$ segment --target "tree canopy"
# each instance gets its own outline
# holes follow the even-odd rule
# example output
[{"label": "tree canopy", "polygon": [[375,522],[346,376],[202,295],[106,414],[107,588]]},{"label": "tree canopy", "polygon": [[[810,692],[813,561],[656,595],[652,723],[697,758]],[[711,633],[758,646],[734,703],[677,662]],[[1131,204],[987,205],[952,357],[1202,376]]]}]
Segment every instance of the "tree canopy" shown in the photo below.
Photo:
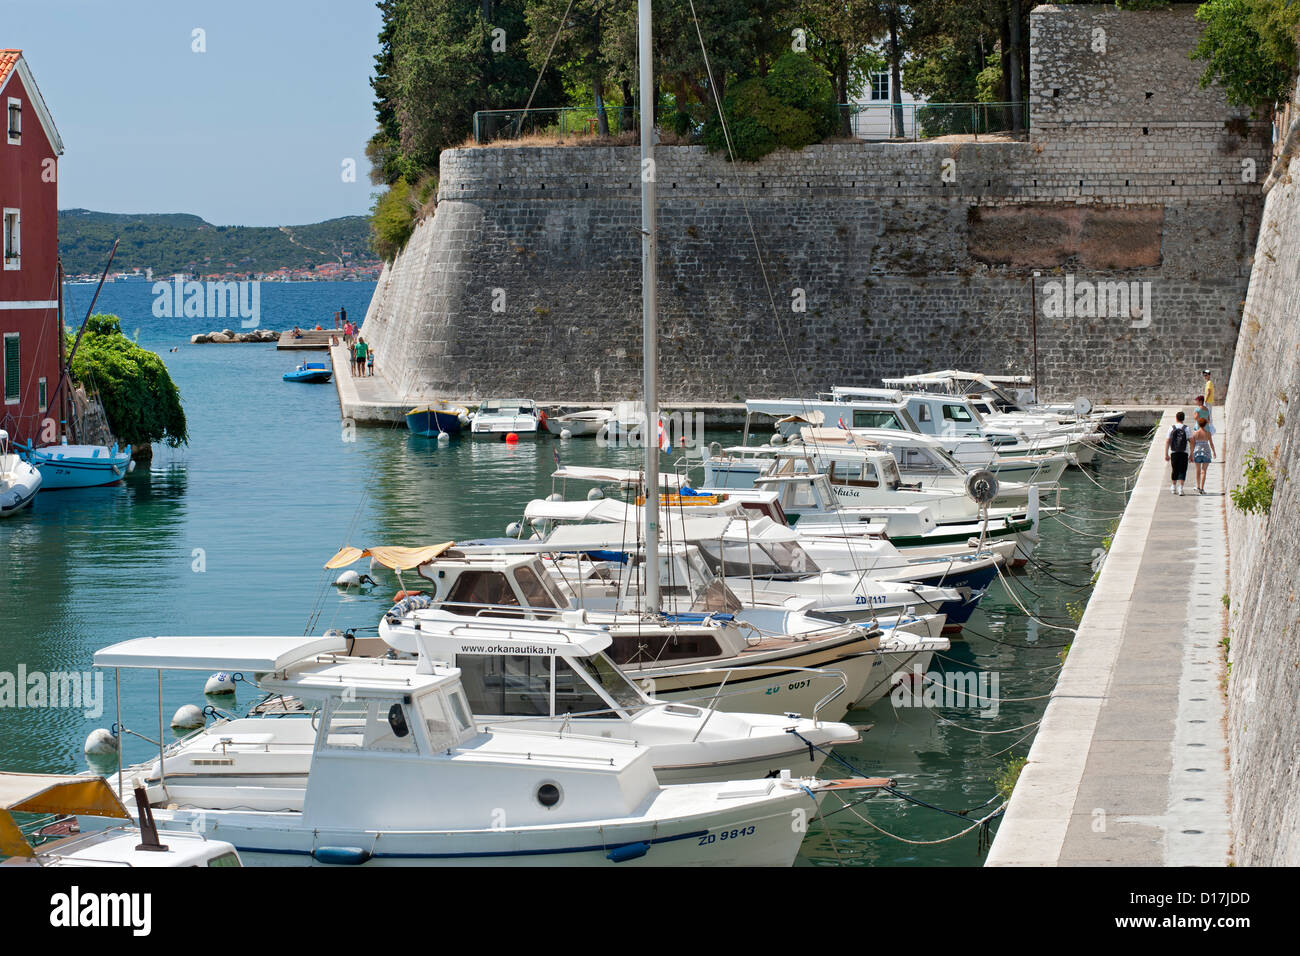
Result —
[{"label": "tree canopy", "polygon": [[161,358],[156,354],[142,349],[120,332],[120,318],[107,314],[97,314],[90,317],[71,366],[71,378],[90,392],[97,392],[110,427],[118,440],[136,446],[162,441],[173,448],[188,443],[186,419],[178,390]]}]

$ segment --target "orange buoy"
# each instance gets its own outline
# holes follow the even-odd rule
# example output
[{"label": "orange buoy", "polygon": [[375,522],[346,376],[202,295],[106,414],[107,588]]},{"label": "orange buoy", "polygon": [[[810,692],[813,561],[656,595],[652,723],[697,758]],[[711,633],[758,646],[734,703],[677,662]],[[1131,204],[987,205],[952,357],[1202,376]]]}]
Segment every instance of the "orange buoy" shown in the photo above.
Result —
[{"label": "orange buoy", "polygon": [[394,603],[398,603],[408,597],[423,595],[424,591],[414,590],[400,590],[394,596]]},{"label": "orange buoy", "polygon": [[505,436],[505,442],[508,444],[515,444],[519,442],[519,437],[517,433],[511,432]]}]

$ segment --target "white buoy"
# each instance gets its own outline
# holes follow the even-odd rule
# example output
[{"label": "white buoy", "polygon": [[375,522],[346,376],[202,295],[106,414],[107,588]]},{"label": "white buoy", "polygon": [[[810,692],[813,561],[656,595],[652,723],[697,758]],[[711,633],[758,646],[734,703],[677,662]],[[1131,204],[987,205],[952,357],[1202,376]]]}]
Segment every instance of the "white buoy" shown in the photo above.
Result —
[{"label": "white buoy", "polygon": [[103,728],[97,728],[89,734],[82,749],[86,755],[104,755],[117,754],[119,750],[119,739],[108,730]]},{"label": "white buoy", "polygon": [[204,688],[205,695],[222,695],[235,693],[234,681],[231,675],[225,672],[218,672],[209,677]]},{"label": "white buoy", "polygon": [[779,433],[775,433],[771,438],[770,443],[775,446],[784,444],[785,439],[783,435]]},{"label": "white buoy", "polygon": [[361,579],[359,573],[354,570],[346,570],[338,576],[334,582],[335,587],[350,587],[359,586]]},{"label": "white buoy", "polygon": [[439,432],[437,439],[437,443],[441,445],[449,443],[449,435],[445,432]]},{"label": "white buoy", "polygon": [[507,525],[505,530],[507,537],[516,538],[520,535],[522,528],[521,524],[518,522],[512,522]]},{"label": "white buoy", "polygon": [[134,471],[136,467],[136,462],[133,460],[131,460],[128,465],[128,474]]},{"label": "white buoy", "polygon": [[550,495],[544,500],[550,502],[560,502],[564,500],[563,496],[558,493],[554,493]]},{"label": "white buoy", "polygon": [[599,488],[592,488],[587,495],[587,499],[591,501],[603,500],[605,496],[603,491]]},{"label": "white buoy", "polygon": [[181,706],[172,717],[171,724],[172,728],[187,729],[193,729],[205,726],[205,720],[202,710],[194,704],[187,704]]},{"label": "white buoy", "polygon": [[560,434],[561,439],[568,439],[572,438],[572,434],[571,430],[567,428],[563,428]]}]

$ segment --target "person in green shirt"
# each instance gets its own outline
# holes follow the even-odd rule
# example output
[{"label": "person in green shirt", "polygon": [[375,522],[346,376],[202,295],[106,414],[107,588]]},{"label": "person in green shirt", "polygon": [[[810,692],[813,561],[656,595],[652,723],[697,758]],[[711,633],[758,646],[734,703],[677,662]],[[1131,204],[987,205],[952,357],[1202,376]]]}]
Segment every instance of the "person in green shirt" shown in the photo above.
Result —
[{"label": "person in green shirt", "polygon": [[359,337],[355,349],[355,374],[359,376],[364,375],[365,369],[365,364],[368,348],[365,340]]}]

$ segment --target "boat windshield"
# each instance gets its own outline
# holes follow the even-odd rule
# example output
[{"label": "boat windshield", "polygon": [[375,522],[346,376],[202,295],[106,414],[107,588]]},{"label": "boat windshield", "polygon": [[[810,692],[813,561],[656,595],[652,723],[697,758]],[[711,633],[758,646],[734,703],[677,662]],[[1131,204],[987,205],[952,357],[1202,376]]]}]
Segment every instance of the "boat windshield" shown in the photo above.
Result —
[{"label": "boat windshield", "polygon": [[741,577],[753,576],[766,578],[797,579],[816,573],[819,569],[803,548],[795,542],[750,542],[736,540],[699,542],[700,554],[713,574]]},{"label": "boat windshield", "polygon": [[618,705],[632,715],[647,703],[644,695],[627,678],[605,652],[599,652],[581,661],[581,666],[593,681]]}]

